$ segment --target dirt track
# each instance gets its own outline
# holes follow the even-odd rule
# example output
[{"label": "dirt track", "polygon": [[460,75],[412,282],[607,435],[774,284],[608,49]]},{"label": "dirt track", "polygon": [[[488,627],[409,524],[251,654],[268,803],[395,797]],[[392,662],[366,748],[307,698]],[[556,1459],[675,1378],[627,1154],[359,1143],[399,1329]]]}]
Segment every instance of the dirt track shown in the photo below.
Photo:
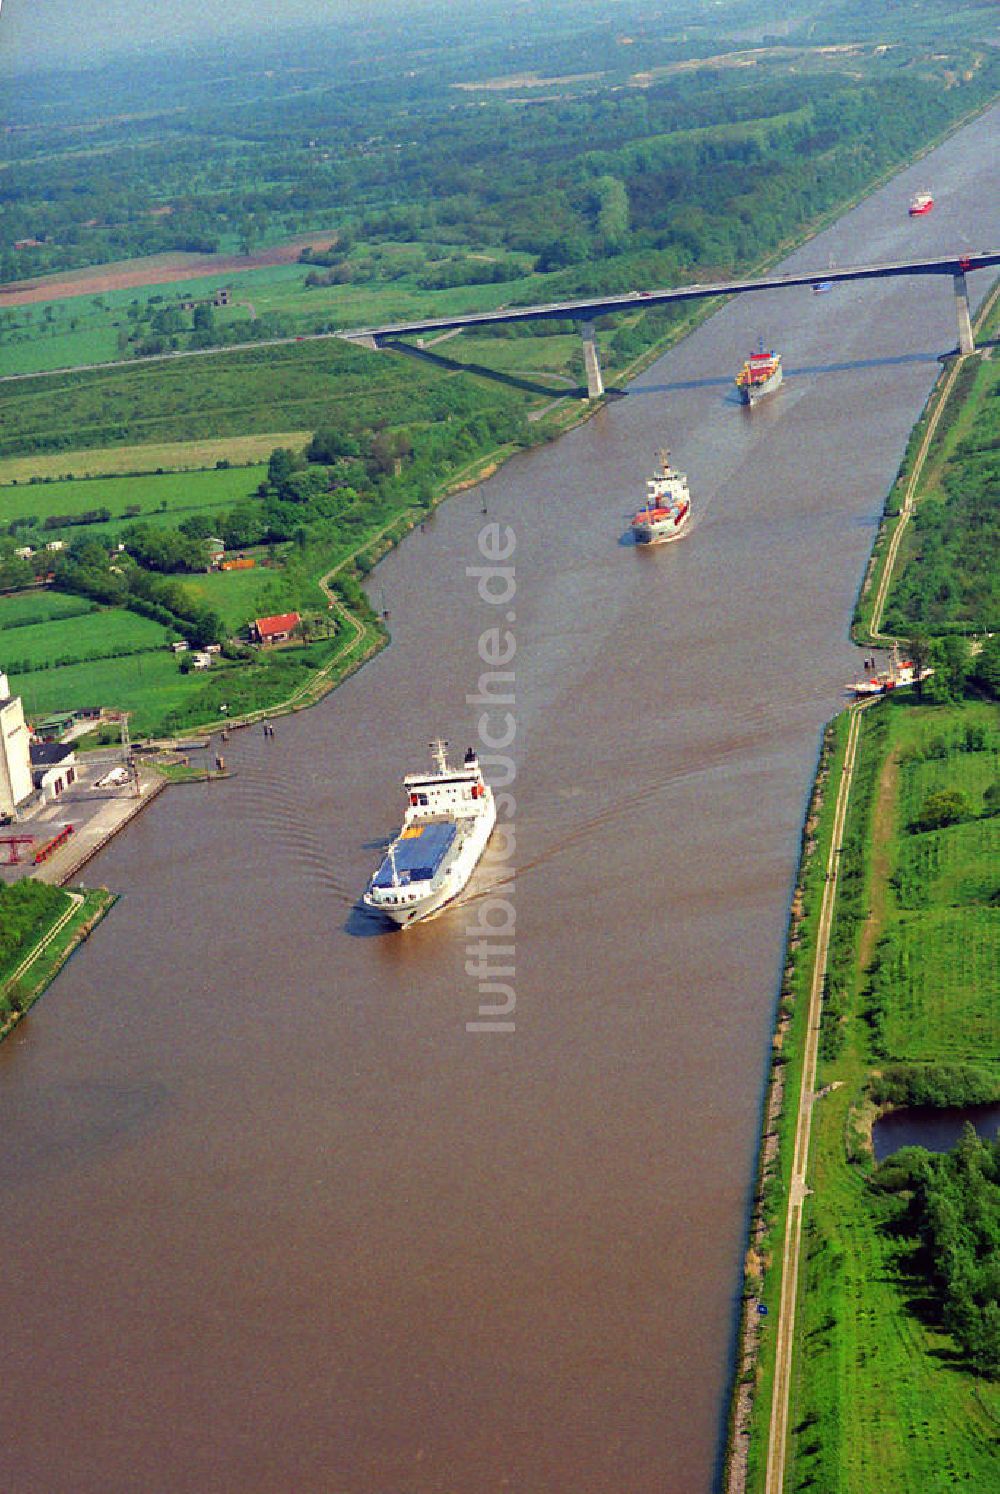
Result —
[{"label": "dirt track", "polygon": [[11,307],[84,295],[97,295],[110,290],[137,288],[211,276],[220,278],[249,271],[295,262],[304,247],[326,248],[337,238],[334,230],[321,234],[301,235],[285,243],[250,256],[202,254],[175,252],[60,273],[31,280],[10,282],[0,285],[0,308]]}]

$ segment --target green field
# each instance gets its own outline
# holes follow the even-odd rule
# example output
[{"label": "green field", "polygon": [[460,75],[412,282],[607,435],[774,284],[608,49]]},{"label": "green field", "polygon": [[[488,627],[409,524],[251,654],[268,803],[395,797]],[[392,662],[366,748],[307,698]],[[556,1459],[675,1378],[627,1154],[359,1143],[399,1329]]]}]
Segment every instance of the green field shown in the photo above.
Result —
[{"label": "green field", "polygon": [[137,506],[144,521],[161,512],[172,514],[200,510],[216,505],[222,510],[254,493],[266,470],[264,465],[250,468],[235,468],[195,472],[116,476],[107,478],[80,479],[69,482],[8,485],[0,488],[0,522],[7,523],[16,518],[29,517],[40,521],[56,514],[74,515],[107,506],[115,518],[124,518],[126,508]]},{"label": "green field", "polygon": [[[347,633],[301,649],[266,651],[250,663],[231,663],[216,657],[209,671],[181,673],[178,658],[165,648],[112,659],[99,659],[12,676],[12,683],[23,700],[26,717],[32,721],[53,712],[96,706],[130,710],[133,736],[160,735],[221,723],[227,714],[219,709],[226,704],[230,718],[246,712],[277,708],[296,691],[310,686],[320,666],[334,661],[347,642]],[[127,623],[146,621],[126,613],[101,613]]]},{"label": "green field", "polygon": [[109,362],[119,356],[115,332],[112,328],[88,327],[73,331],[67,326],[65,331],[57,325],[52,334],[13,344],[8,340],[3,347],[3,367],[6,374],[24,374],[89,364]]},{"label": "green field", "polygon": [[161,624],[143,616],[117,609],[103,609],[54,619],[33,625],[23,625],[5,635],[4,642],[5,667],[23,682],[25,676],[35,670],[52,665],[61,659],[93,660],[152,651],[163,648],[178,635]]},{"label": "green field", "polygon": [[[200,357],[180,358],[134,367],[51,377],[0,386],[0,420],[4,432],[3,455],[104,445],[206,439],[222,435],[320,427],[333,424],[360,431],[408,423],[421,414],[433,420],[448,400],[437,392],[452,375],[408,358],[371,353],[333,339]],[[471,381],[480,403],[487,399],[476,381]]]},{"label": "green field", "polygon": [[[27,519],[34,521],[34,527],[19,527],[18,541],[40,549],[49,539],[96,539],[110,547],[131,523],[174,526],[197,512],[211,519],[254,495],[267,470],[263,465],[249,467],[175,473],[98,478],[0,487],[0,526]],[[53,516],[70,516],[107,508],[112,515],[109,520],[79,525],[65,525],[43,530],[42,523]]]},{"label": "green field", "polygon": [[54,453],[9,458],[0,462],[0,486],[5,488],[42,482],[98,477],[147,475],[151,472],[175,473],[208,470],[223,461],[235,468],[252,466],[266,459],[276,446],[302,450],[312,433],[307,430],[271,432],[190,442],[164,442],[130,446],[76,448]]},{"label": "green field", "polygon": [[33,719],[55,712],[95,706],[126,707],[132,711],[132,731],[137,736],[156,730],[167,711],[182,707],[201,688],[201,675],[195,674],[181,675],[175,655],[165,650],[112,660],[106,659],[55,668],[15,677],[11,682],[23,699],[26,717]]},{"label": "green field", "polygon": [[[548,277],[526,273],[518,281],[429,290],[418,285],[419,275],[440,262],[443,255],[458,252],[455,246],[436,246],[429,261],[425,245],[384,242],[377,245],[355,245],[354,259],[376,254],[379,277],[368,282],[326,286],[306,286],[310,268],[322,274],[322,266],[292,264],[171,281],[146,287],[86,294],[11,309],[7,316],[15,323],[2,342],[4,372],[16,374],[83,366],[132,356],[132,351],[119,345],[119,336],[135,328],[128,309],[141,306],[151,313],[193,301],[209,301],[222,286],[228,287],[234,299],[229,306],[214,309],[215,325],[221,335],[251,341],[254,329],[247,322],[272,317],[281,318],[280,333],[290,335],[492,309],[509,304],[515,287],[520,301],[546,300]],[[506,261],[510,256],[493,251],[490,261]],[[187,333],[176,338],[179,347],[187,346]],[[523,256],[512,261],[522,266]]]},{"label": "green field", "polygon": [[[865,1099],[872,1076],[886,1064],[966,1063],[991,1071],[1000,1097],[1000,912],[997,877],[1000,819],[983,817],[983,790],[997,778],[998,723],[994,706],[920,707],[901,696],[880,704],[865,716],[859,767],[843,857],[849,871],[838,894],[838,925],[831,957],[831,986],[838,1010],[839,1052],[822,1062],[817,1084],[840,1086],[815,1103],[813,1160],[793,1392],[790,1487],[867,1494],[874,1488],[917,1494],[957,1487],[987,1489],[1000,1482],[1000,1387],[969,1372],[910,1272],[910,1244],[887,1228],[885,1205],[870,1188],[871,1163],[862,1138],[874,1112]],[[965,822],[930,831],[910,829],[928,794],[944,787],[966,793],[971,810]]]},{"label": "green field", "polygon": [[16,594],[0,596],[0,633],[10,629],[9,638],[16,639],[17,634],[12,630],[61,618],[80,617],[97,610],[96,605],[81,598],[41,589]]},{"label": "green field", "polygon": [[[293,265],[242,273],[228,282],[237,301],[251,303],[258,317],[271,312],[289,317],[298,333],[323,327],[350,328],[413,318],[423,318],[494,309],[509,303],[515,287],[520,301],[545,300],[547,277],[528,274],[513,282],[470,285],[430,291],[418,285],[418,275],[456,249],[445,245],[429,252],[426,245],[385,242],[376,245],[356,244],[351,258],[358,259],[376,252],[384,279],[333,286],[307,286],[304,282],[312,267],[321,273],[321,266]],[[232,305],[215,313],[220,328],[246,318],[247,306]],[[185,288],[200,282],[157,288],[172,299],[186,298]],[[491,258],[507,261],[508,255],[494,253]]]},{"label": "green field", "polygon": [[250,619],[296,609],[298,598],[288,585],[281,571],[259,566],[253,570],[224,572],[218,571],[183,578],[186,590],[193,593],[218,612],[233,632],[241,630]]}]

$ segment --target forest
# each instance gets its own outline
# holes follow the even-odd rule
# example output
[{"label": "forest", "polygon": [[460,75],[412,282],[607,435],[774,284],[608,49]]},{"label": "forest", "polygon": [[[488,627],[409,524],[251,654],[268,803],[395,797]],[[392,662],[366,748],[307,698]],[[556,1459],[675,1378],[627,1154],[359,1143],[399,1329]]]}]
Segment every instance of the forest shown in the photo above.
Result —
[{"label": "forest", "polygon": [[[247,252],[303,229],[358,233],[365,241],[417,241],[523,253],[540,272],[565,271],[564,291],[614,288],[636,272],[669,279],[706,264],[722,270],[777,246],[796,223],[825,209],[995,94],[998,63],[990,46],[992,7],[903,0],[887,11],[831,7],[804,6],[780,39],[762,32],[752,48],[726,34],[747,21],[748,6],[630,7],[628,32],[609,26],[596,6],[561,9],[518,42],[503,32],[503,16],[486,8],[482,37],[444,48],[428,18],[424,50],[415,53],[411,37],[387,37],[374,62],[360,38],[331,32],[308,48],[288,42],[268,59],[252,48],[228,57],[225,81],[208,58],[187,58],[184,85],[170,92],[163,60],[75,75],[69,96],[57,74],[28,75],[9,90],[8,164],[0,179],[5,242],[0,247],[0,282],[168,250]],[[125,111],[140,93],[152,102],[138,117]]]}]

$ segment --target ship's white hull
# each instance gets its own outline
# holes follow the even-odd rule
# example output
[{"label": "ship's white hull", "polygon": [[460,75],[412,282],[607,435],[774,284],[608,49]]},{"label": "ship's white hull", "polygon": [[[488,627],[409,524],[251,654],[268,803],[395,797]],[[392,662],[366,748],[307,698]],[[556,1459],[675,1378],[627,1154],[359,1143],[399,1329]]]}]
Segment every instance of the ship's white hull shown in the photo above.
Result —
[{"label": "ship's white hull", "polygon": [[917,674],[912,666],[904,666],[894,674],[890,673],[877,676],[867,680],[858,680],[848,687],[851,692],[858,697],[871,697],[884,695],[896,689],[923,682],[933,675],[934,671],[926,667]]},{"label": "ship's white hull", "polygon": [[653,546],[672,542],[681,538],[687,533],[690,525],[690,509],[680,525],[675,525],[672,520],[659,523],[640,524],[633,522],[633,531],[636,544],[640,546]]},{"label": "ship's white hull", "polygon": [[369,888],[362,898],[367,907],[384,915],[400,927],[405,928],[426,918],[459,896],[466,886],[486,847],[495,824],[496,810],[492,793],[488,792],[476,814],[456,820],[458,835],[455,843],[431,879],[398,887]]}]

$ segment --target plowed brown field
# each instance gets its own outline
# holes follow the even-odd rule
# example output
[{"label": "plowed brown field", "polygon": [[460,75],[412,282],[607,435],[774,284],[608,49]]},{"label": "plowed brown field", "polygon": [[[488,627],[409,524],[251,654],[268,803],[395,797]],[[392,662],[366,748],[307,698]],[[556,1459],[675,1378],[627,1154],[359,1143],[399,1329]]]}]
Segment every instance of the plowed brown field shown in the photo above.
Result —
[{"label": "plowed brown field", "polygon": [[221,277],[294,262],[304,247],[325,248],[336,240],[336,232],[303,235],[250,256],[188,253],[180,251],[92,267],[0,285],[0,308],[86,295],[97,295],[110,290],[149,286],[209,276]]}]

